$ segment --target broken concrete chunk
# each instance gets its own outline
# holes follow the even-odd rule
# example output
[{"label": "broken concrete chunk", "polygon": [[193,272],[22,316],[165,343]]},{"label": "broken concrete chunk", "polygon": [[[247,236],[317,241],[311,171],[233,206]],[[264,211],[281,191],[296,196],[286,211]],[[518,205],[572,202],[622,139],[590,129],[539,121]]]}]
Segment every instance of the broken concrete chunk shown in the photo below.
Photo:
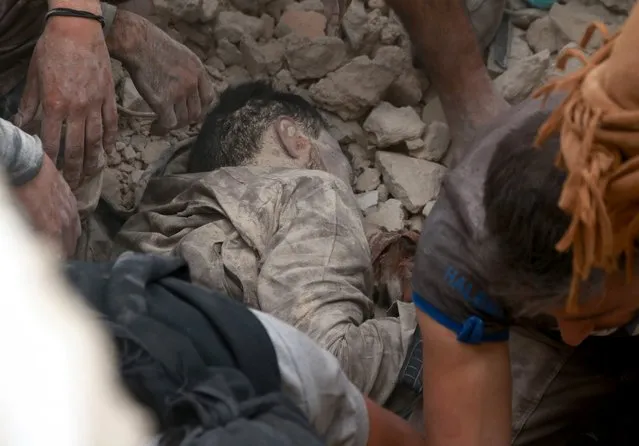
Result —
[{"label": "broken concrete chunk", "polygon": [[402,203],[396,199],[390,199],[379,205],[377,210],[369,214],[365,218],[365,222],[371,224],[379,226],[389,231],[395,231],[403,229],[404,225],[404,211],[402,208]]},{"label": "broken concrete chunk", "polygon": [[526,33],[526,39],[531,48],[536,52],[547,50],[554,54],[562,45],[561,40],[549,17],[545,16],[533,22],[528,29]]},{"label": "broken concrete chunk", "polygon": [[132,80],[128,77],[120,84],[122,85],[121,90],[122,106],[128,109],[135,111],[146,112],[150,112],[151,110],[147,103],[146,103],[137,90]]},{"label": "broken concrete chunk", "polygon": [[366,29],[366,25],[368,21],[368,16],[362,0],[354,0],[348,8],[342,20],[342,28],[347,41],[354,50],[359,50],[362,44],[367,31]]},{"label": "broken concrete chunk", "polygon": [[407,67],[391,85],[388,90],[385,96],[385,99],[392,104],[398,107],[413,106],[417,105],[421,100],[423,95],[420,80],[418,76],[417,70],[412,67]]},{"label": "broken concrete chunk", "polygon": [[451,142],[451,137],[449,128],[446,123],[439,121],[432,121],[427,127],[424,136],[423,147],[414,151],[410,151],[410,155],[413,157],[429,161],[438,162],[442,160],[447,152]]},{"label": "broken concrete chunk", "polygon": [[224,64],[228,66],[233,65],[240,65],[243,59],[242,54],[235,44],[231,43],[228,39],[222,39],[218,41],[217,46],[216,54]]},{"label": "broken concrete chunk", "polygon": [[365,211],[378,204],[379,200],[379,193],[375,190],[360,194],[356,194],[356,198],[357,204],[360,210]]},{"label": "broken concrete chunk", "polygon": [[494,80],[494,85],[496,89],[509,103],[514,104],[521,102],[528,97],[533,90],[541,83],[545,76],[550,64],[550,52],[546,49],[534,55],[517,62],[505,72]]},{"label": "broken concrete chunk", "polygon": [[382,96],[398,75],[396,67],[390,67],[376,59],[372,60],[365,56],[358,56],[336,71],[328,74],[328,76],[311,86],[309,90],[314,101],[319,105],[330,111],[337,113],[343,120],[350,120],[360,118],[373,106],[379,102]]},{"label": "broken concrete chunk", "polygon": [[410,107],[406,107],[398,108],[387,102],[382,102],[373,110],[365,121],[363,127],[368,133],[370,142],[377,147],[384,148],[400,143],[407,140],[413,140],[419,138],[424,131],[425,125],[414,110]]},{"label": "broken concrete chunk", "polygon": [[218,14],[214,30],[215,38],[219,41],[224,38],[228,39],[231,43],[239,43],[243,36],[247,35],[257,40],[262,36],[263,30],[263,21],[258,18],[249,16],[237,11],[223,11]]},{"label": "broken concrete chunk", "polygon": [[514,30],[513,33],[510,46],[507,65],[508,67],[512,67],[516,63],[521,60],[529,57],[534,54],[525,38],[525,32],[520,30]]},{"label": "broken concrete chunk", "polygon": [[326,17],[322,14],[310,11],[304,11],[288,10],[282,14],[275,31],[275,35],[280,37],[289,33],[292,33],[300,37],[315,38],[325,36],[326,21]]},{"label": "broken concrete chunk", "polygon": [[294,35],[289,35],[284,39],[284,55],[290,71],[294,78],[301,80],[304,79],[319,79],[323,77],[327,74],[339,68],[344,62],[346,58],[346,47],[342,40],[336,37],[329,37],[327,36],[311,39]]},{"label": "broken concrete chunk", "polygon": [[327,129],[332,136],[341,144],[353,143],[355,142],[363,146],[367,144],[367,138],[365,132],[357,121],[345,121],[335,114],[323,111],[319,111],[327,124]]},{"label": "broken concrete chunk", "polygon": [[[602,21],[609,27],[609,31],[612,36],[621,22],[618,18],[614,16],[601,5],[584,5],[578,2],[572,2],[564,5],[556,3],[551,8],[548,16],[551,22],[557,31],[560,40],[559,45],[560,47],[570,42],[579,42],[582,38],[589,25],[593,22]],[[599,34],[595,32],[586,49],[594,49],[599,47],[602,42]]]},{"label": "broken concrete chunk", "polygon": [[428,124],[433,121],[447,122],[446,119],[441,102],[437,96],[435,96],[428,100],[422,112],[422,116],[421,118],[424,123]]},{"label": "broken concrete chunk", "polygon": [[[261,12],[265,6],[268,2],[268,0],[230,0],[230,3],[237,9],[246,14],[254,16],[259,16]],[[202,0],[206,2],[208,0]]]},{"label": "broken concrete chunk", "polygon": [[366,149],[356,143],[352,143],[347,146],[346,150],[346,154],[350,161],[353,168],[356,173],[362,171],[372,165],[372,161],[369,156],[369,154]]},{"label": "broken concrete chunk", "polygon": [[278,72],[283,67],[284,47],[282,43],[274,40],[264,44],[259,44],[249,37],[242,39],[239,47],[243,57],[243,62],[249,73],[253,76],[266,73],[272,75]]},{"label": "broken concrete chunk", "polygon": [[427,202],[423,209],[422,214],[424,217],[428,217],[428,216],[432,210],[436,202],[436,200],[432,200],[428,202]]},{"label": "broken concrete chunk", "polygon": [[168,141],[161,139],[156,140],[148,141],[145,148],[141,153],[141,158],[144,163],[148,165],[154,162],[159,159],[162,154],[172,146]]},{"label": "broken concrete chunk", "polygon": [[202,0],[202,15],[201,19],[203,22],[207,22],[211,21],[215,18],[218,11],[219,5],[219,0]]},{"label": "broken concrete chunk", "polygon": [[421,232],[423,227],[424,217],[419,215],[415,215],[410,218],[407,223],[408,223],[408,227],[409,229],[420,233]]},{"label": "broken concrete chunk", "polygon": [[529,27],[534,21],[546,16],[546,12],[538,9],[532,8],[526,8],[519,10],[510,12],[510,17],[511,21],[515,27],[525,30],[529,28]]},{"label": "broken concrete chunk", "polygon": [[447,169],[443,166],[429,161],[415,159],[401,154],[382,151],[377,151],[376,156],[377,166],[382,173],[384,182],[389,191],[395,198],[399,199],[409,212],[416,213],[429,201],[435,199],[439,193],[441,182]]},{"label": "broken concrete chunk", "polygon": [[355,184],[355,191],[360,192],[367,192],[371,191],[375,189],[380,185],[381,181],[380,176],[380,172],[375,168],[365,168],[358,178]]},{"label": "broken concrete chunk", "polygon": [[388,188],[383,184],[381,184],[378,188],[377,190],[379,194],[379,202],[383,202],[388,200],[389,196]]}]

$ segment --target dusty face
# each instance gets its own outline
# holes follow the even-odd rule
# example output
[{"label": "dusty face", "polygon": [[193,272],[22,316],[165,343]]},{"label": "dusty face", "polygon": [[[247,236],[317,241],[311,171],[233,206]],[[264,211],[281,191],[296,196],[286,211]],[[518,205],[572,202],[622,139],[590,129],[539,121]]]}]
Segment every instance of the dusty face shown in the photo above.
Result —
[{"label": "dusty face", "polygon": [[317,139],[311,139],[311,162],[313,165],[308,167],[325,171],[334,175],[344,181],[347,185],[351,185],[353,173],[352,168],[348,160],[342,151],[339,144],[328,131],[322,129]]},{"label": "dusty face", "polygon": [[635,275],[631,281],[627,283],[624,270],[607,276],[604,290],[601,294],[580,305],[579,310],[575,313],[569,313],[563,308],[555,309],[550,312],[556,319],[564,342],[574,346],[578,345],[590,335],[595,333],[604,334],[624,325],[632,320],[639,307],[639,276]]}]

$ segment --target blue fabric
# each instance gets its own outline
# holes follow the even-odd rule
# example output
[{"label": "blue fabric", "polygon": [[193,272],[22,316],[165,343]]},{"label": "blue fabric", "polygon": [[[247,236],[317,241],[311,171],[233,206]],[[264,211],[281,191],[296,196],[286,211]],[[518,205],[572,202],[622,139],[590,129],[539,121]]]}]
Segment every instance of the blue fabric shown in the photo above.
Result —
[{"label": "blue fabric", "polygon": [[462,324],[456,321],[434,306],[417,293],[413,292],[412,296],[415,306],[440,324],[457,334],[457,340],[463,343],[470,344],[479,344],[483,342],[503,342],[509,340],[509,331],[505,330],[494,333],[485,333],[485,325],[483,320],[479,317],[474,315],[469,317]]}]

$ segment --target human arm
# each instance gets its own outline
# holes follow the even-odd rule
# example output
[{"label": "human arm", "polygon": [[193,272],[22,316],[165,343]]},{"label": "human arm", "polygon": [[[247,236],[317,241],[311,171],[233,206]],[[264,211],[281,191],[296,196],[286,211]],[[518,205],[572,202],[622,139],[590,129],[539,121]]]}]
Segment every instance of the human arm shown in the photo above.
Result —
[{"label": "human arm", "polygon": [[418,317],[423,343],[423,355],[424,359],[423,380],[424,418],[427,446],[506,446],[510,444],[511,434],[511,379],[508,346],[507,342],[483,343],[479,345],[470,345],[459,342],[453,332],[420,311]]},{"label": "human arm", "polygon": [[[72,189],[77,188],[85,179],[94,175],[104,166],[102,152],[114,149],[117,130],[117,112],[110,60],[101,25],[98,21],[82,18],[57,16],[49,18],[34,51],[27,76],[27,80],[18,113],[14,120],[21,128],[35,119],[38,109],[42,106],[43,116],[40,133],[45,151],[53,161],[57,163],[62,143],[64,148],[64,158],[61,162],[65,177]],[[69,8],[101,15],[101,6],[98,0],[48,0],[49,8]]]},{"label": "human arm", "polygon": [[69,256],[73,254],[80,232],[80,225],[75,198],[49,158],[45,156],[39,139],[29,135],[7,121],[0,119],[0,164],[6,171],[20,205],[25,211],[31,222],[39,231],[60,242],[65,253]]}]

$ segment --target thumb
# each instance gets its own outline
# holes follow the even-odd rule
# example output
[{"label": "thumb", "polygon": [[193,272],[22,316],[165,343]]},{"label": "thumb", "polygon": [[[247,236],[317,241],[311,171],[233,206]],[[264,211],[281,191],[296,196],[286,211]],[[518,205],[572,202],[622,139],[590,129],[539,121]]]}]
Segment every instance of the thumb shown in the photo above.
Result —
[{"label": "thumb", "polygon": [[21,127],[31,122],[34,118],[37,112],[40,102],[40,95],[39,82],[37,68],[34,57],[32,59],[28,72],[25,87],[21,99],[20,105],[17,113],[13,120],[16,126]]}]

